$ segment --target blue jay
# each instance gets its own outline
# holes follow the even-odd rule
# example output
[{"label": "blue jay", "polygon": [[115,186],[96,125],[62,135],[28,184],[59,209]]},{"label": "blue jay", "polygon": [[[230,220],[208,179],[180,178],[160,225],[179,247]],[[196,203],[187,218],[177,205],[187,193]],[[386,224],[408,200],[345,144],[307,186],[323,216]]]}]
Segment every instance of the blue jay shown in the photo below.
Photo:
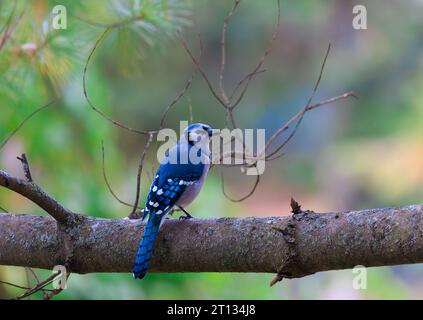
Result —
[{"label": "blue jay", "polygon": [[141,279],[145,277],[150,261],[155,240],[164,217],[176,206],[186,214],[186,218],[191,218],[190,214],[183,209],[192,202],[198,195],[208,173],[210,166],[210,155],[209,144],[213,131],[210,126],[199,123],[189,125],[185,130],[184,134],[176,145],[168,151],[163,159],[152,182],[146,202],[143,219],[148,216],[148,221],[143,233],[133,269],[134,278]]}]

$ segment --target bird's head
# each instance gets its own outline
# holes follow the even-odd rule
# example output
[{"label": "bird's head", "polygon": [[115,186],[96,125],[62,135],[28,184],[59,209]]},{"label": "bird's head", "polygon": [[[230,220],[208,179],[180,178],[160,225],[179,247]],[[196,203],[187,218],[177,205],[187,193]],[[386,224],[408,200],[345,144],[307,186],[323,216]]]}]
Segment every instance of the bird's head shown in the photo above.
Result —
[{"label": "bird's head", "polygon": [[185,137],[190,145],[204,146],[209,144],[211,136],[217,132],[218,131],[213,129],[208,125],[200,123],[196,123],[188,126],[185,130]]}]

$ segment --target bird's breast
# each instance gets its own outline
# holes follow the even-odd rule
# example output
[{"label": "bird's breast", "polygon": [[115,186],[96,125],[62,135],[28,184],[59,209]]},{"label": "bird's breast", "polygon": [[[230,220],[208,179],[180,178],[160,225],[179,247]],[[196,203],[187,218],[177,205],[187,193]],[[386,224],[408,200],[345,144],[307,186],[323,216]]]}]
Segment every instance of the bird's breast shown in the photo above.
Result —
[{"label": "bird's breast", "polygon": [[184,208],[193,202],[194,200],[198,195],[202,187],[207,176],[210,165],[206,164],[205,166],[204,164],[204,171],[200,179],[191,185],[187,186],[186,190],[176,204]]}]

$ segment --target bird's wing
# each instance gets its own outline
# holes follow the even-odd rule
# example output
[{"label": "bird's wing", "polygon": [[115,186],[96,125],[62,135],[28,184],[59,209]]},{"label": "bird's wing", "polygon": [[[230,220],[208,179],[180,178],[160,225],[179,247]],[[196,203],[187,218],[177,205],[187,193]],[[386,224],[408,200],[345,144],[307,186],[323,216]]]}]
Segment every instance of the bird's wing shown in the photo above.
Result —
[{"label": "bird's wing", "polygon": [[168,174],[165,170],[158,170],[158,171],[154,179],[147,197],[146,206],[148,213],[153,213],[159,215],[166,214],[177,202],[185,191],[187,187],[191,185],[200,179],[202,173],[197,170],[187,170],[183,173],[179,171],[177,175]]},{"label": "bird's wing", "polygon": [[[203,163],[194,164],[188,161],[188,163],[171,163],[168,161],[164,161],[165,157],[161,162],[161,164],[152,182],[146,203],[146,214],[151,213],[159,215],[166,214],[177,202],[185,191],[187,187],[199,180],[203,175],[205,167]],[[184,145],[176,145],[167,152],[165,156],[168,159],[176,159],[179,161],[181,152],[186,152]]]}]

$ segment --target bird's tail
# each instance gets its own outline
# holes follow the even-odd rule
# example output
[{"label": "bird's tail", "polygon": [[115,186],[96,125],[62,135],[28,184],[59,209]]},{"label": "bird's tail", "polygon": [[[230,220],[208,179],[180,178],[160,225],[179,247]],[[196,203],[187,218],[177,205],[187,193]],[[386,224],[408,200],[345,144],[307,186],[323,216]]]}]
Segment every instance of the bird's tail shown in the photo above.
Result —
[{"label": "bird's tail", "polygon": [[140,246],[138,250],[133,269],[133,274],[135,279],[141,279],[145,277],[151,258],[153,246],[158,233],[163,216],[150,213],[148,221],[143,233]]}]

